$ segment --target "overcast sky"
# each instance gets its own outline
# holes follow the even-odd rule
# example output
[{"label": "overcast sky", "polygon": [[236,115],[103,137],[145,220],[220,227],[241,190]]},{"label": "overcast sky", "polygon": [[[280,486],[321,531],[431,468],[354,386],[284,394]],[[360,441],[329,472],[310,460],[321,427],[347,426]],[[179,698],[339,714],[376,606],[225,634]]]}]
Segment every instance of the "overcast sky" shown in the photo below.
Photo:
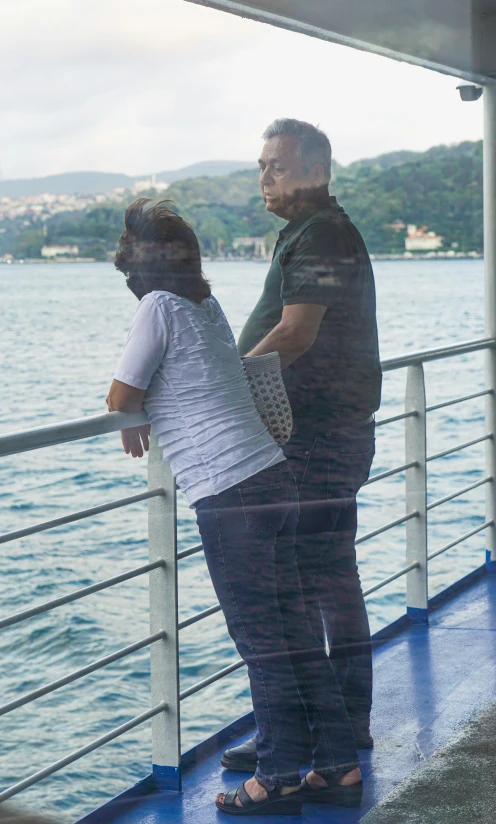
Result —
[{"label": "overcast sky", "polygon": [[461,104],[456,87],[460,80],[247,20],[178,0],[0,0],[0,56],[1,88],[0,169],[3,178],[28,177],[77,170],[99,170],[139,174],[176,168],[207,159],[257,159],[264,127],[275,117],[291,116],[319,124],[330,136],[336,159],[342,163],[398,149],[422,150],[436,144],[479,139],[482,135],[482,103]]}]

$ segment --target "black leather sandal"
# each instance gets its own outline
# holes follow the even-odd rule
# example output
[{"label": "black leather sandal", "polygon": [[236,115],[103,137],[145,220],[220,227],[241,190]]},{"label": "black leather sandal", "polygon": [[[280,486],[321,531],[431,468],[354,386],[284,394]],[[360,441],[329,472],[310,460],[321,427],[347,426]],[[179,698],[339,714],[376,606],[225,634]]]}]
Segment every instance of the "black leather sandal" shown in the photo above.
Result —
[{"label": "black leather sandal", "polygon": [[311,787],[305,777],[302,782],[301,789],[303,802],[324,803],[329,803],[351,808],[359,807],[362,801],[363,787],[363,783],[361,780],[354,784],[344,786],[338,783],[341,773],[321,776],[327,782],[327,786],[317,788]]},{"label": "black leather sandal", "polygon": [[[301,813],[302,805],[302,796],[299,790],[289,794],[281,795],[279,787],[268,792],[268,798],[262,801],[255,802],[248,794],[244,784],[236,790],[229,791],[224,798],[224,804],[216,800],[216,806],[218,810],[224,813],[240,816],[259,815],[297,815]],[[238,798],[242,806],[240,807],[235,804],[236,797]]]}]

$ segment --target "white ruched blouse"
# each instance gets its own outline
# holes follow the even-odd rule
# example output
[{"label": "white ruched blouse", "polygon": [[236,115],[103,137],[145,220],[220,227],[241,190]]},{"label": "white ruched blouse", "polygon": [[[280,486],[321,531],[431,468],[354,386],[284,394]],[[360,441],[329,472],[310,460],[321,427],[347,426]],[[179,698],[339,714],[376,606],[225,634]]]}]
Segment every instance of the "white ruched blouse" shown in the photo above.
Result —
[{"label": "white ruched blouse", "polygon": [[145,295],[138,305],[119,364],[114,376],[119,381],[146,391],[144,406],[163,452],[164,460],[169,461],[178,485],[185,494],[191,506],[202,498],[218,494],[268,467],[285,460],[284,455],[265,427],[255,407],[231,329],[217,300],[212,295],[199,304],[166,291],[154,291]]}]

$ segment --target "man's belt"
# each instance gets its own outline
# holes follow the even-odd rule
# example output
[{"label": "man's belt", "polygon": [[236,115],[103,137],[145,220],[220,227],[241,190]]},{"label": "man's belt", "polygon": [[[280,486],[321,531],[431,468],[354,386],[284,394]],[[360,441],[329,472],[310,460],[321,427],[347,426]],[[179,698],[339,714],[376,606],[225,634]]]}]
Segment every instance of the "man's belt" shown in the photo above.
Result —
[{"label": "man's belt", "polygon": [[362,421],[356,423],[353,427],[361,427],[369,424],[374,422],[375,420],[375,414],[372,414],[366,419]]}]

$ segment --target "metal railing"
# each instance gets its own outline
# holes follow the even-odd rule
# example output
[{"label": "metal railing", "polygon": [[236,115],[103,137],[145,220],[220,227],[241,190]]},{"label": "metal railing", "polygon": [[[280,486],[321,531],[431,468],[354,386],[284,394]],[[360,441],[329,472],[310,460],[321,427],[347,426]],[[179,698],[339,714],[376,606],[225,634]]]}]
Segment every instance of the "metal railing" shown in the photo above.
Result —
[{"label": "metal railing", "polygon": [[[7,714],[140,650],[150,647],[152,708],[50,765],[0,792],[0,803],[144,722],[152,720],[153,773],[160,788],[180,790],[180,702],[240,668],[245,663],[240,659],[180,692],[178,641],[179,631],[220,612],[220,605],[216,604],[178,623],[177,562],[203,551],[201,544],[178,553],[176,540],[176,486],[168,465],[162,461],[161,451],[152,436],[148,462],[148,491],[0,535],[0,544],[144,501],[148,502],[149,563],[0,620],[1,629],[142,575],[150,574],[150,635],[0,706],[0,715]],[[403,473],[406,486],[406,514],[356,539],[359,545],[402,524],[406,525],[406,565],[363,592],[366,597],[406,575],[407,583],[407,612],[413,620],[428,621],[428,562],[480,532],[487,531],[489,548],[494,548],[494,439],[492,429],[483,436],[432,455],[427,455],[426,413],[481,397],[486,397],[486,417],[489,422],[496,420],[494,385],[473,394],[458,397],[427,407],[423,363],[487,350],[491,364],[495,357],[496,339],[485,339],[419,352],[385,360],[382,364],[384,371],[407,369],[405,412],[377,421],[378,427],[405,420],[405,460],[403,464],[371,476],[367,486]],[[0,436],[0,457],[110,433],[146,422],[145,413],[130,415],[110,413],[97,416]],[[485,485],[488,489],[488,516],[486,522],[428,555],[427,524],[429,511]],[[479,443],[485,443],[488,469],[484,478],[427,505],[427,464]],[[487,372],[496,376],[496,369],[489,368]]]}]

